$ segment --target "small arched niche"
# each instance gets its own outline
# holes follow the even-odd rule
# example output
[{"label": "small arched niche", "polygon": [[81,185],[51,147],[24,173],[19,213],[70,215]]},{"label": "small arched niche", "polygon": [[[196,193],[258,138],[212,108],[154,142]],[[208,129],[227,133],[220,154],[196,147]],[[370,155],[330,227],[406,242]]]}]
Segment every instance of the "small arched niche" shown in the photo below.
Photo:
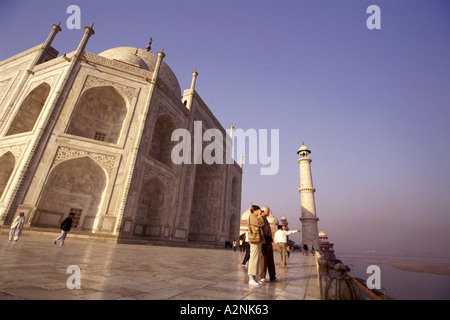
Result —
[{"label": "small arched niche", "polygon": [[3,195],[4,190],[5,190],[7,185],[15,166],[15,159],[14,155],[10,152],[8,152],[0,156],[0,200]]},{"label": "small arched niche", "polygon": [[34,89],[26,96],[13,120],[9,129],[6,134],[6,136],[18,134],[27,132],[32,131],[37,120],[41,112],[50,92],[51,87],[46,83],[42,83]]},{"label": "small arched niche", "polygon": [[232,214],[230,217],[229,222],[229,228],[228,239],[231,240],[237,240],[237,239],[239,236],[239,231],[238,227],[239,225],[238,220],[236,214]]},{"label": "small arched niche", "polygon": [[213,164],[209,165],[204,163],[196,165],[196,170],[193,196],[191,212],[189,224],[189,234],[188,236],[190,241],[215,241],[215,234],[218,226],[220,215],[222,211],[221,196],[221,165],[217,164]]},{"label": "small arched niche", "polygon": [[234,206],[238,206],[239,198],[239,186],[238,181],[236,177],[233,177],[231,187],[231,201]]},{"label": "small arched niche", "polygon": [[144,225],[144,234],[151,236],[159,236],[161,231],[162,221],[164,214],[166,193],[166,189],[159,178],[154,178],[147,181],[143,186],[139,196],[138,207],[137,222]]},{"label": "small arched niche", "polygon": [[166,115],[160,115],[157,120],[154,128],[152,141],[151,143],[149,155],[160,162],[172,168],[173,168],[174,164],[171,157],[172,150],[176,142],[172,141],[171,138],[173,132],[176,128],[174,122],[170,116]]}]

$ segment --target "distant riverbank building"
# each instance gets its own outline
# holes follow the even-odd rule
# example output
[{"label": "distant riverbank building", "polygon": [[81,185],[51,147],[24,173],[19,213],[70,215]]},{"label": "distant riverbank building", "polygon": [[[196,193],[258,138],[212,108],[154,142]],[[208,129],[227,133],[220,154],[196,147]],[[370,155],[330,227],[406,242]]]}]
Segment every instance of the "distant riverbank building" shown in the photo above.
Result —
[{"label": "distant riverbank building", "polygon": [[93,27],[86,27],[84,35],[76,51],[61,56],[50,44],[61,29],[59,25],[54,25],[45,43],[0,62],[0,224],[4,230],[19,212],[25,212],[26,226],[30,231],[57,230],[62,220],[71,212],[76,213],[72,232],[92,236],[101,236],[124,242],[159,242],[168,243],[222,245],[224,241],[239,237],[242,170],[238,164],[174,164],[171,158],[172,149],[178,142],[170,140],[172,132],[181,127],[193,134],[194,121],[202,121],[202,131],[212,128],[218,129],[223,133],[224,141],[229,137],[225,130],[195,90],[197,71],[192,72],[191,87],[182,93],[176,76],[164,61],[165,52],[151,53],[150,45],[145,49],[122,47],[107,50],[97,55],[84,50],[89,39],[94,33]]},{"label": "distant riverbank building", "polygon": [[320,231],[318,235],[319,238],[320,250],[331,266],[334,266],[336,262],[336,258],[334,252],[334,243],[329,243],[327,234],[323,231]]}]

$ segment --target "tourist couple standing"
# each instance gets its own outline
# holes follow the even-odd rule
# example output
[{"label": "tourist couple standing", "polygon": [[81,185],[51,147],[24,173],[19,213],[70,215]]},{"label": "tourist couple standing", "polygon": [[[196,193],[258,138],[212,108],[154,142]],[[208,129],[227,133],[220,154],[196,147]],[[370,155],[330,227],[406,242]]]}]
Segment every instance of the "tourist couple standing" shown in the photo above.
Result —
[{"label": "tourist couple standing", "polygon": [[269,222],[268,222],[266,217],[270,215],[270,209],[266,207],[261,208],[256,205],[251,205],[248,225],[248,241],[250,245],[250,256],[248,266],[249,284],[257,286],[261,285],[263,281],[267,281],[266,276],[267,270],[271,281],[275,281],[276,279],[275,263],[274,262],[272,242],[272,235]]},{"label": "tourist couple standing", "polygon": [[[270,216],[270,209],[266,206],[262,208],[256,205],[252,205],[250,209],[250,213],[248,224],[248,241],[250,245],[250,256],[248,265],[249,285],[260,286],[262,282],[267,281],[266,276],[268,270],[270,281],[276,281],[276,273],[273,252],[273,248],[272,244],[273,240],[270,225],[266,217]],[[301,230],[286,231],[282,230],[282,226],[279,225],[274,239],[277,244],[280,255],[281,268],[286,268],[286,259],[287,235],[299,232]]]}]

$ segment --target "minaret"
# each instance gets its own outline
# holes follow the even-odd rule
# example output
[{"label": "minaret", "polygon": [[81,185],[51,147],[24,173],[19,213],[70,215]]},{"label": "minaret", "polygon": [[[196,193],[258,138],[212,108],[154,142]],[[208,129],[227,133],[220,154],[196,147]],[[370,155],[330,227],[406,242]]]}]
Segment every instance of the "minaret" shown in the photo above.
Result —
[{"label": "minaret", "polygon": [[186,90],[184,96],[185,96],[184,101],[185,104],[188,110],[191,110],[192,108],[193,99],[195,90],[196,79],[198,75],[198,73],[196,69],[192,72],[192,77],[190,90],[187,92]]},{"label": "minaret", "polygon": [[314,193],[316,190],[313,186],[310,163],[312,161],[309,156],[311,152],[304,144],[299,149],[297,153],[299,156],[298,162],[300,166],[300,186],[299,191],[301,195],[301,216],[300,220],[302,223],[302,242],[307,244],[310,251],[313,245],[317,252],[320,248],[318,238],[318,228],[317,223],[319,219],[316,215]]},{"label": "minaret", "polygon": [[77,49],[75,55],[77,58],[81,57],[81,55],[84,51],[87,45],[89,39],[95,32],[93,28],[94,23],[92,23],[90,27],[86,26],[84,29],[85,31],[82,39],[79,44]]},{"label": "minaret", "polygon": [[42,46],[39,54],[37,54],[32,64],[28,70],[26,71],[29,73],[34,74],[32,70],[37,64],[42,63],[47,51],[51,48],[51,45],[57,34],[57,33],[62,31],[61,27],[60,26],[61,22],[57,23],[59,24],[53,24],[52,26],[52,30],[46,40]]},{"label": "minaret", "polygon": [[52,25],[52,30],[48,37],[47,38],[43,46],[44,49],[47,49],[52,43],[58,32],[61,32],[62,30],[60,26],[61,22],[60,21],[57,25],[55,24]]},{"label": "minaret", "polygon": [[195,67],[195,69],[192,73],[191,88],[190,88],[192,92],[193,95],[195,89],[196,79],[198,75],[197,69]]}]

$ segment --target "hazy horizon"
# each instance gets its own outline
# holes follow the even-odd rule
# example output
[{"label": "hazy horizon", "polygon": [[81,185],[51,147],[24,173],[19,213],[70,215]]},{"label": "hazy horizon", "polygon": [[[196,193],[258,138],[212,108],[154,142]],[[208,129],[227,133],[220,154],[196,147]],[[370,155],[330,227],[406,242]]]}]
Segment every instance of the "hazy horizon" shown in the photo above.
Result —
[{"label": "hazy horizon", "polygon": [[[336,250],[384,250],[413,251],[438,255],[450,252],[450,164],[450,18],[450,1],[292,1],[286,0],[248,1],[176,1],[54,1],[2,1],[0,5],[0,61],[44,42],[53,24],[61,21],[62,30],[52,44],[61,54],[75,51],[83,35],[83,27],[94,22],[94,33],[85,50],[96,54],[111,48],[125,46],[144,48],[152,36],[152,53],[164,48],[166,62],[177,76],[182,90],[189,88],[194,67],[198,72],[196,90],[223,126],[247,129],[280,129],[280,169],[276,175],[260,176],[261,165],[243,165],[242,213],[252,204],[268,205],[276,218],[287,217],[291,229],[301,229],[300,217],[299,172],[296,152],[303,142],[311,149],[311,163],[319,228],[327,233]],[[381,8],[381,30],[368,30],[366,23],[370,15],[365,12],[372,3]],[[67,29],[68,5],[78,5],[81,11],[81,29]],[[298,234],[291,238],[300,243]]]}]

